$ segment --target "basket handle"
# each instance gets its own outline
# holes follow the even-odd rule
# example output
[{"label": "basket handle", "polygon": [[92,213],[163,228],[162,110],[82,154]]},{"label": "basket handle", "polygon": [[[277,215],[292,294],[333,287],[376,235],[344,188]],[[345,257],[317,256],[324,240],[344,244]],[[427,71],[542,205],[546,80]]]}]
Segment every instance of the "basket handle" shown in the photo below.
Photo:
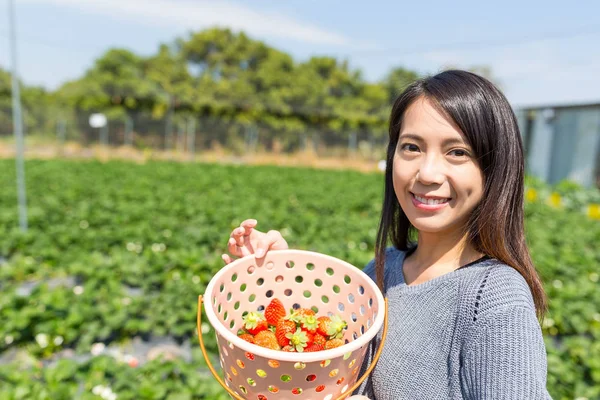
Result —
[{"label": "basket handle", "polygon": [[[356,390],[369,375],[375,366],[381,354],[386,339],[388,327],[388,300],[386,296],[384,299],[384,324],[381,342],[369,366],[361,378],[357,380],[353,386],[345,393],[340,396],[335,400],[342,400],[351,395],[354,390]],[[201,309],[203,302],[203,296],[199,295],[198,300],[197,323],[197,327],[199,342],[203,356],[210,371],[221,386],[236,400],[246,400],[228,387],[213,367],[206,350],[203,340],[203,335],[201,329]]]},{"label": "basket handle", "polygon": [[200,345],[203,356],[210,371],[213,375],[219,384],[236,400],[247,400],[240,396],[228,387],[213,367],[205,348],[203,340],[203,334],[201,328],[201,309],[203,302],[203,296],[199,294],[198,300],[197,323],[197,328],[199,340]]}]

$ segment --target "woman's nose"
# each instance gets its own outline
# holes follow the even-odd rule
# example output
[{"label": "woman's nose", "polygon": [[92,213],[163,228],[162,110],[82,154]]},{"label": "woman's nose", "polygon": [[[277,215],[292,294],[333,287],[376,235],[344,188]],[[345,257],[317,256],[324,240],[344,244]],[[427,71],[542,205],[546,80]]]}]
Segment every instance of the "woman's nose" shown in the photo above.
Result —
[{"label": "woman's nose", "polygon": [[427,185],[438,184],[442,184],[445,179],[445,175],[443,172],[443,161],[433,155],[424,158],[419,170],[417,174],[417,179],[422,183]]}]

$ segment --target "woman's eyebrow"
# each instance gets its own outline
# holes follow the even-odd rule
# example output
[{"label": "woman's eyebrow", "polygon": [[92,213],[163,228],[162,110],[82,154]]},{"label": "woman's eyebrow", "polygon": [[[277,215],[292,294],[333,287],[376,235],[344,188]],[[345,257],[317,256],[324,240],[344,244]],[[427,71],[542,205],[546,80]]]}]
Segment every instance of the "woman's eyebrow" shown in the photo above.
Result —
[{"label": "woman's eyebrow", "polygon": [[404,134],[400,134],[399,139],[412,139],[416,141],[423,141],[423,138],[420,136],[415,134],[409,133],[402,133]]},{"label": "woman's eyebrow", "polygon": [[[461,145],[468,146],[468,145],[462,138],[458,138],[454,137],[455,138],[448,138],[443,140],[442,142],[442,146],[457,145]],[[422,137],[416,134],[410,133],[404,133],[399,136],[399,139],[411,139],[417,141],[423,142],[424,141]]]},{"label": "woman's eyebrow", "polygon": [[449,139],[445,139],[442,143],[443,146],[456,145],[461,145],[468,146],[468,145],[463,139],[459,138],[447,138]]}]

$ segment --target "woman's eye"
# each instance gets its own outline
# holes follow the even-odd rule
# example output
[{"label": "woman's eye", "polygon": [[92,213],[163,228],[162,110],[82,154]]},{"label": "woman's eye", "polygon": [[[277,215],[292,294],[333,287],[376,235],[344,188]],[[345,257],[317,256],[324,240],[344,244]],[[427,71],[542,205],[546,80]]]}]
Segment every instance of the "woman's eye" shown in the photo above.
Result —
[{"label": "woman's eye", "polygon": [[411,152],[415,152],[419,151],[419,149],[417,145],[409,143],[405,144],[404,143],[401,147],[402,150],[405,150]]},{"label": "woman's eye", "polygon": [[469,156],[469,153],[467,151],[460,149],[457,149],[450,151],[450,155],[451,154],[457,157],[465,157]]}]

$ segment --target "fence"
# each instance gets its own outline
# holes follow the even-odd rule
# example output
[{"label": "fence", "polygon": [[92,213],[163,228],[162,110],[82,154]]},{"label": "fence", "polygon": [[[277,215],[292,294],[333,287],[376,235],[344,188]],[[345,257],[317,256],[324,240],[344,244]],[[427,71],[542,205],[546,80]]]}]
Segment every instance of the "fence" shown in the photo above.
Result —
[{"label": "fence", "polygon": [[[234,115],[215,116],[189,112],[171,113],[158,117],[149,112],[123,113],[106,113],[106,126],[93,128],[90,123],[91,112],[60,109],[36,110],[23,107],[25,134],[30,143],[51,143],[62,147],[66,142],[77,143],[84,147],[97,145],[110,146],[130,146],[137,149],[165,150],[193,154],[216,149],[225,150],[234,154],[257,152],[292,153],[302,151],[312,151],[318,156],[353,156],[358,154],[370,160],[384,159],[387,141],[387,132],[361,127],[348,130],[344,127],[334,129],[326,121],[309,124],[283,118],[279,121],[246,121]],[[12,136],[11,107],[0,107],[0,137],[10,140]]]}]

